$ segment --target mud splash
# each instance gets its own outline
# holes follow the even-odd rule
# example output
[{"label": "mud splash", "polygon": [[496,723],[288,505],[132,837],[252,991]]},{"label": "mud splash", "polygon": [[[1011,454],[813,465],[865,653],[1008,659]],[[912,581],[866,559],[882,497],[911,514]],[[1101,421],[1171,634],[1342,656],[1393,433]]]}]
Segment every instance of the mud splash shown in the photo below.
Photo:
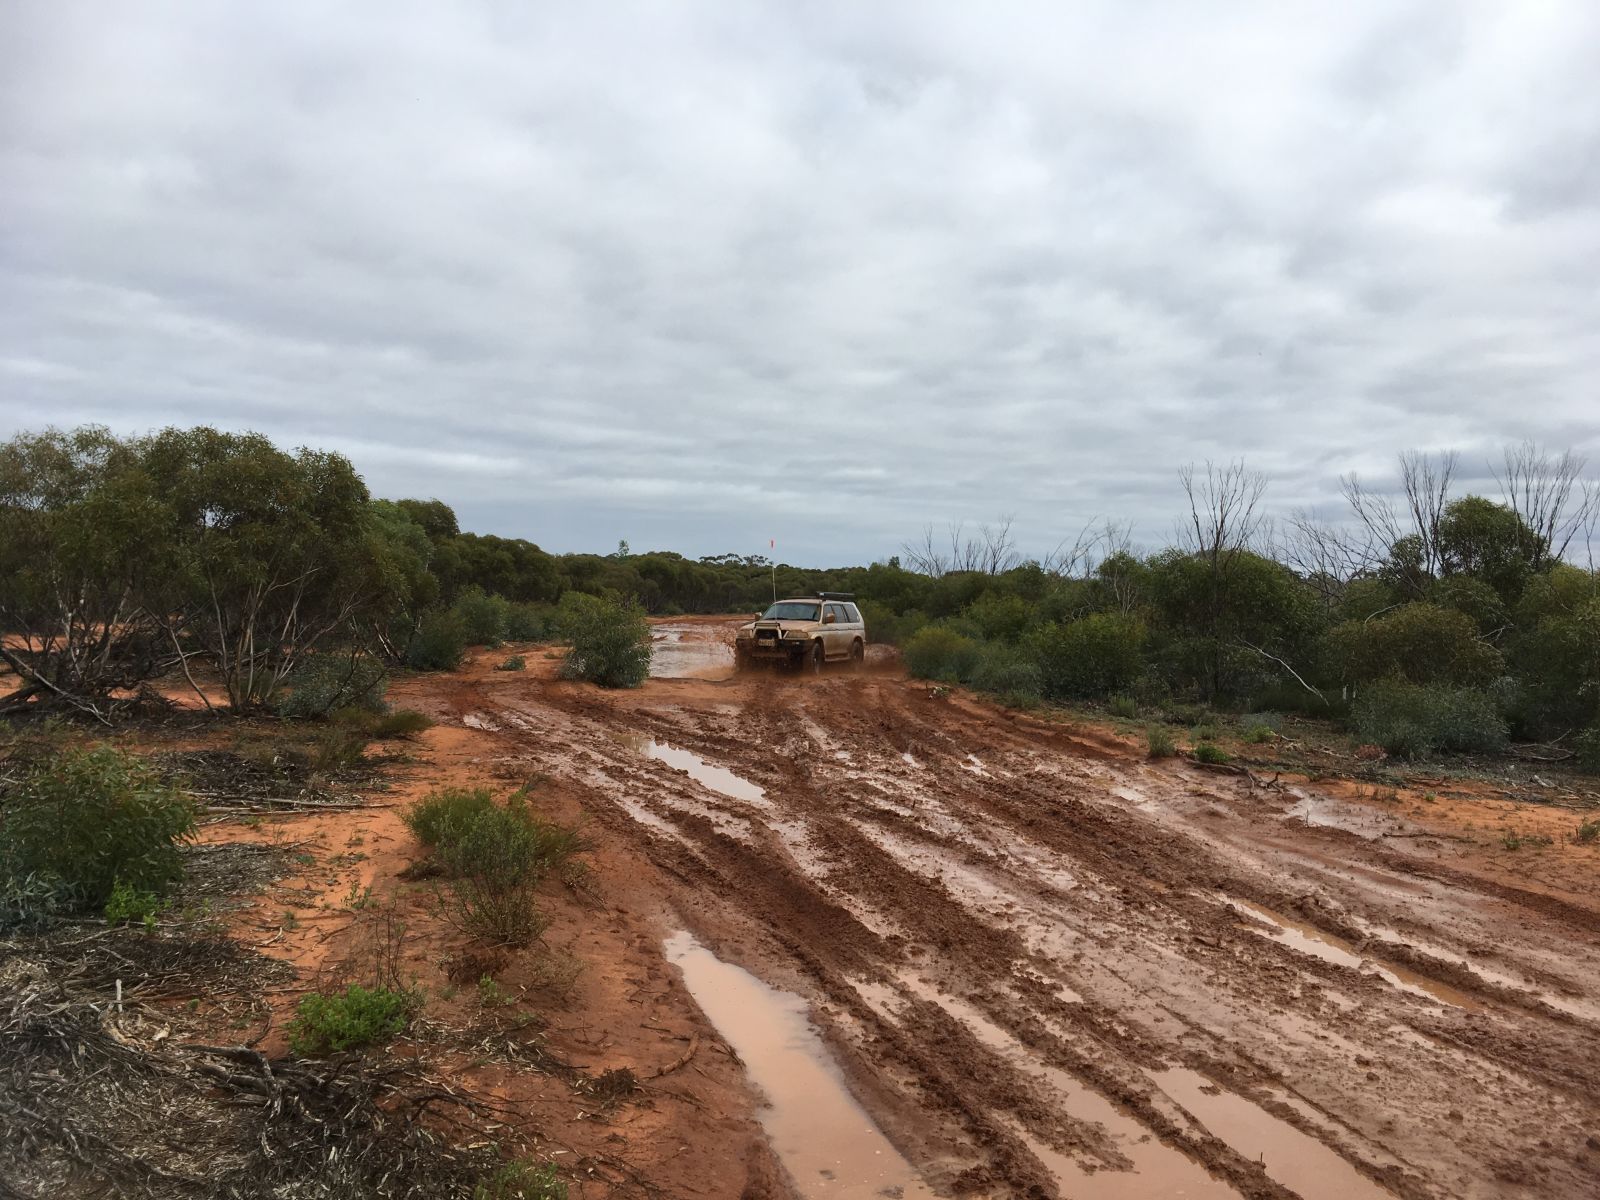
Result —
[{"label": "mud splash", "polygon": [[766,1095],[767,1107],[760,1113],[771,1143],[802,1198],[822,1200],[864,1200],[889,1196],[932,1199],[934,1194],[847,1091],[841,1075],[808,1020],[804,1000],[772,988],[739,967],[721,961],[684,930],[665,941],[666,956],[679,967],[694,999],[744,1062],[750,1078]]},{"label": "mud splash", "polygon": [[652,632],[652,656],[649,674],[652,678],[719,680],[733,677],[736,665],[733,650],[722,629],[694,623],[672,624],[663,623],[654,626]]}]

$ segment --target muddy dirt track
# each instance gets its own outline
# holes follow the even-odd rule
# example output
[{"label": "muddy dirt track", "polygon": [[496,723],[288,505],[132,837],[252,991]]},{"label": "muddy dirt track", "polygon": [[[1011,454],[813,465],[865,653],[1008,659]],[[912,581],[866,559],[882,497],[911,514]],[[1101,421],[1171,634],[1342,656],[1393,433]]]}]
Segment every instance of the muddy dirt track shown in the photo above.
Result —
[{"label": "muddy dirt track", "polygon": [[[812,679],[779,676],[656,679],[636,693],[605,693],[535,675],[469,673],[426,696],[437,717],[481,732],[486,757],[514,760],[578,790],[594,831],[629,844],[657,870],[679,920],[715,955],[803,998],[852,1091],[926,1183],[943,1194],[1099,1197],[1600,1197],[1600,916],[1591,848],[1566,847],[1547,870],[1491,854],[1452,808],[1454,826],[1309,786],[1265,790],[1179,762],[1150,763],[1110,735],[1008,713],[880,671]],[[665,630],[667,671],[705,666],[684,644],[720,640],[721,625],[687,622]],[[802,1194],[847,1195],[814,1180],[796,1179]]]}]

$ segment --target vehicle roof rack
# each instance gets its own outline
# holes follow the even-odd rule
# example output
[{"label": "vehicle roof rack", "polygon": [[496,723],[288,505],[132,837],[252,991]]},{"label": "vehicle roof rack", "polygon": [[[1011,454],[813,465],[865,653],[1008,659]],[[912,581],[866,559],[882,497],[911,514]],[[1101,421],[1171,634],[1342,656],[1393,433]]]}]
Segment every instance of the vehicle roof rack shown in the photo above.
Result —
[{"label": "vehicle roof rack", "polygon": [[821,591],[817,593],[819,599],[827,601],[854,601],[854,594],[850,593],[829,591]]}]

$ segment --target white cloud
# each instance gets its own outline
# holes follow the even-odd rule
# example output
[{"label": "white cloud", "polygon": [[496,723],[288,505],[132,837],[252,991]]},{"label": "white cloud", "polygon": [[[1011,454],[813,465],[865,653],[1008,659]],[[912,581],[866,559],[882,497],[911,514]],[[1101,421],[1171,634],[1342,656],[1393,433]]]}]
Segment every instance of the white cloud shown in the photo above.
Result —
[{"label": "white cloud", "polygon": [[0,41],[0,430],[96,420],[127,431],[201,420],[349,451],[378,493],[440,495],[474,528],[528,536],[556,549],[659,545],[695,553],[757,548],[775,534],[796,558],[836,562],[889,553],[924,524],[1012,512],[1032,549],[1046,549],[1095,513],[1133,517],[1148,540],[1167,531],[1181,462],[1242,455],[1271,473],[1278,506],[1331,502],[1340,471],[1380,472],[1405,446],[1460,447],[1474,461],[1525,435],[1600,455],[1594,391],[1600,356],[1600,92],[1592,86],[1600,13],[1593,5],[1026,3],[783,4],[106,6],[39,2],[8,6]]}]

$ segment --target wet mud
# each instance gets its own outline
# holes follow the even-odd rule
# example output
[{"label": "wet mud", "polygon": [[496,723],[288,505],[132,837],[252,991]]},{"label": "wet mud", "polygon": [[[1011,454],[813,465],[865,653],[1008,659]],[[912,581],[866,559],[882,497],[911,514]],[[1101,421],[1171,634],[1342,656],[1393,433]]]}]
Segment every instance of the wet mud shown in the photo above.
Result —
[{"label": "wet mud", "polygon": [[[636,692],[609,694],[543,677],[457,680],[438,715],[479,731],[485,751],[557,777],[582,798],[587,820],[649,862],[689,935],[671,945],[691,991],[769,1097],[769,1132],[782,1157],[794,1108],[770,1064],[793,1052],[845,1092],[817,1106],[879,1136],[895,1180],[879,1182],[853,1151],[831,1166],[785,1156],[800,1196],[923,1194],[1152,1200],[1156,1197],[1574,1197],[1600,1194],[1600,862],[1576,847],[1508,866],[1472,828],[1470,804],[1413,818],[1304,785],[1272,791],[1175,763],[1148,763],[1110,734],[1006,712],[887,673],[705,677],[683,667]],[[673,644],[722,644],[728,623],[684,621]]]}]

